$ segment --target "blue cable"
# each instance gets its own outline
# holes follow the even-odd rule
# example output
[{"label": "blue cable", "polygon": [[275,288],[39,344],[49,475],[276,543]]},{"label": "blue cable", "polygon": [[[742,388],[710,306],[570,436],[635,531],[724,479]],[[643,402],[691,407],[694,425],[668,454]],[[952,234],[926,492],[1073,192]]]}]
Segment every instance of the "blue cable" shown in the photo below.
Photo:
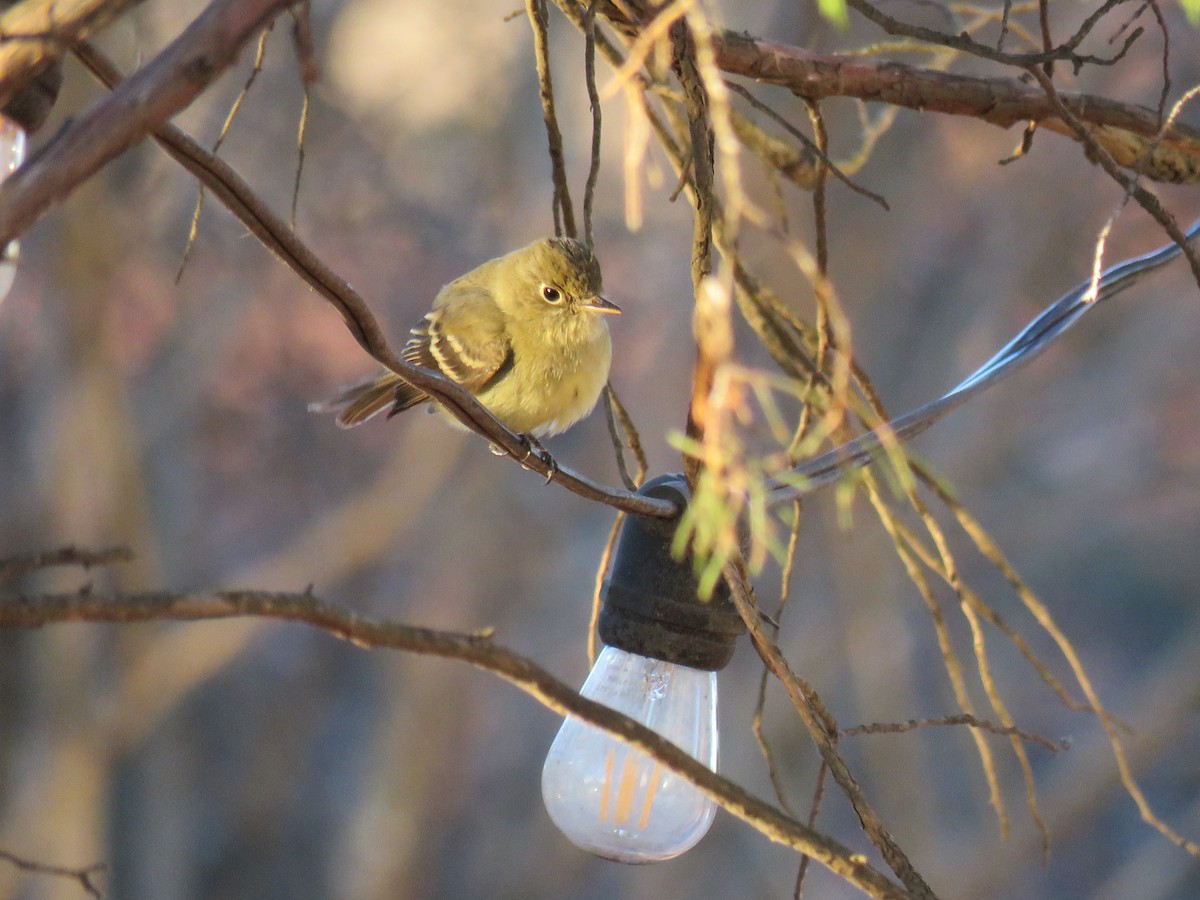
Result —
[{"label": "blue cable", "polygon": [[[988,361],[943,396],[794,468],[786,477],[777,477],[770,502],[771,507],[797,499],[838,481],[846,471],[871,464],[882,455],[885,434],[890,434],[889,441],[904,441],[920,433],[957,407],[1034,359],[1090,309],[1134,285],[1144,276],[1172,260],[1183,251],[1179,244],[1173,243],[1149,253],[1120,263],[1104,271],[1097,282],[1086,280],[1058,299],[1031,322]],[[1200,220],[1187,230],[1184,237],[1190,242],[1200,233]],[[1094,300],[1086,299],[1094,287]]]}]

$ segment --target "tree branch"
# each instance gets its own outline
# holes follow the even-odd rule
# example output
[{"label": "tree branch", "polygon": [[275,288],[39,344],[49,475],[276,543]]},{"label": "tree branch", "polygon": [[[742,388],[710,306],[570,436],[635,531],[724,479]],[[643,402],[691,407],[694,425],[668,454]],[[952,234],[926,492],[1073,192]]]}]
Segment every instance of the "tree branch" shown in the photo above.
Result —
[{"label": "tree branch", "polygon": [[71,867],[48,864],[16,855],[0,848],[0,859],[25,872],[74,880],[92,897],[102,900],[103,894],[94,881],[96,876],[108,870],[108,864],[100,863],[82,867]]},{"label": "tree branch", "polygon": [[0,583],[13,580],[34,571],[54,567],[77,566],[86,569],[95,566],[106,565],[117,562],[129,561],[132,557],[131,551],[125,547],[113,547],[94,551],[71,546],[45,552],[0,559]]},{"label": "tree branch", "polygon": [[848,737],[867,734],[898,734],[938,726],[962,726],[987,731],[994,734],[1018,737],[1025,741],[1037,744],[1054,753],[1069,749],[1070,741],[1065,739],[1055,740],[1012,726],[999,725],[967,713],[917,719],[910,719],[904,722],[870,723],[840,730],[839,737]]},{"label": "tree branch", "polygon": [[573,716],[616,737],[647,754],[697,786],[706,795],[771,840],[807,854],[874,898],[902,898],[906,893],[852,850],[789,816],[712,771],[645,726],[605,706],[585,698],[532,661],[492,642],[491,630],[475,633],[454,633],[365,618],[311,595],[260,591],[225,591],[208,593],[175,594],[161,591],[129,594],[70,593],[0,598],[0,627],[30,628],[66,622],[132,623],[171,620],[195,621],[253,616],[303,623],[363,648],[385,648],[463,661],[503,678],[557,714]]},{"label": "tree branch", "polygon": [[103,28],[142,0],[26,0],[6,10],[0,17],[0,107],[6,107],[22,88],[68,51],[72,45]]},{"label": "tree branch", "polygon": [[951,34],[908,23],[887,15],[867,0],[847,0],[847,5],[889,34],[906,37],[919,41],[956,50],[995,62],[1024,68],[1051,63],[1056,60],[1069,60],[1077,69],[1085,62],[1098,62],[1097,58],[1081,56],[1075,51],[1106,14],[1125,0],[1106,0],[1090,13],[1074,34],[1060,45],[1052,46],[1047,36],[1041,52],[1027,53],[1010,53],[976,40],[967,34]]},{"label": "tree branch", "polygon": [[836,746],[839,732],[835,721],[811,686],[794,672],[776,644],[763,628],[758,605],[754,598],[743,559],[738,559],[727,564],[724,574],[734,604],[746,625],[752,641],[762,660],[783,686],[820,753],[823,761],[854,809],[865,832],[913,897],[931,900],[936,896],[874,811]]},{"label": "tree branch", "polygon": [[[714,139],[709,113],[708,100],[697,65],[694,40],[687,18],[680,18],[671,25],[670,34],[674,69],[683,91],[690,139],[694,210],[691,259],[691,275],[696,319],[697,355],[693,373],[691,400],[688,408],[685,430],[688,439],[702,443],[709,421],[708,402],[717,361],[708,351],[708,343],[702,339],[700,323],[708,304],[701,293],[712,270],[711,250],[713,237]],[[688,485],[694,490],[702,468],[700,457],[688,454],[683,458]]]},{"label": "tree branch", "polygon": [[[1021,122],[1038,122],[1044,128],[1076,139],[1070,124],[1063,121],[1051,98],[1035,86],[1007,77],[973,77],[892,62],[867,61],[861,57],[819,53],[731,31],[719,31],[712,36],[717,65],[727,73],[782,86],[803,98],[850,97],[918,110],[969,116],[1006,128]],[[1093,137],[1124,167],[1135,168],[1152,179],[1178,183],[1200,182],[1200,129],[1175,125],[1159,138],[1160,118],[1156,110],[1086,94],[1058,93],[1065,107],[1088,127]],[[963,34],[951,34],[898,20],[880,11],[867,0],[848,0],[851,7],[887,32],[932,46],[944,47],[1021,70],[1055,60],[1066,60],[1076,67],[1113,62],[1077,54],[1080,44],[1121,0],[1105,0],[1065,42],[1036,53],[1008,53]],[[634,37],[654,19],[655,10],[640,0],[604,3],[603,13],[616,30]],[[569,0],[556,0],[569,14]]]},{"label": "tree branch", "polygon": [[551,163],[554,192],[552,205],[556,236],[577,237],[575,218],[566,175],[564,146],[556,112],[548,45],[549,16],[545,0],[526,0],[526,10],[534,35],[536,66],[539,83],[539,92]]},{"label": "tree branch", "polygon": [[[1012,78],[967,76],[893,62],[868,61],[861,58],[823,54],[727,31],[713,35],[717,62],[725,72],[788,88],[803,98],[850,97],[923,111],[972,117],[1003,128],[1033,120],[1043,127],[1073,138],[1078,137],[1044,89]],[[1155,180],[1192,184],[1200,179],[1200,129],[1176,124],[1163,134],[1157,148],[1150,145],[1160,134],[1161,124],[1156,110],[1088,94],[1057,92],[1063,107],[1091,129],[1094,137],[1125,167],[1135,166],[1144,152],[1151,152],[1144,172]],[[1131,135],[1143,138],[1142,142],[1130,141]],[[1123,133],[1105,135],[1108,129]]]},{"label": "tree branch", "polygon": [[189,104],[210,83],[233,62],[245,41],[259,30],[264,22],[288,6],[287,0],[216,0],[169,46],[114,93],[82,117],[68,125],[35,156],[0,184],[0,246],[15,238],[105,164],[141,140],[156,127]]},{"label": "tree branch", "polygon": [[[289,225],[273,213],[230,166],[203,148],[180,129],[166,121],[153,126],[149,133],[173,158],[198,178],[260,241],[307,284],[334,307],[359,345],[376,361],[433,397],[469,428],[503,450],[527,468],[546,476],[581,496],[635,514],[671,519],[679,513],[672,503],[599,484],[559,464],[550,465],[543,457],[532,453],[522,437],[504,426],[461,386],[435,372],[403,362],[391,350],[382,329],[363,298],[294,234]],[[113,98],[123,96],[137,75],[125,82],[113,63],[92,46],[84,42],[75,49],[77,57],[104,83],[114,89]],[[0,189],[0,229],[3,221],[5,183]]]}]

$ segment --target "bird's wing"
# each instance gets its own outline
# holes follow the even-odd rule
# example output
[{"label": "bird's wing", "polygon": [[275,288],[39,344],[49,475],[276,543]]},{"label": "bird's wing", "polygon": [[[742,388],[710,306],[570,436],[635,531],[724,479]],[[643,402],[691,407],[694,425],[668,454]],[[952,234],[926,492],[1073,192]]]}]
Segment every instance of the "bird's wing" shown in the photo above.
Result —
[{"label": "bird's wing", "polygon": [[[439,371],[476,394],[506,374],[512,365],[512,349],[501,311],[489,291],[483,288],[466,289],[461,286],[454,292],[452,302],[440,302],[412,331],[412,336],[402,354],[405,361]],[[425,399],[425,394],[401,382],[396,391],[396,401],[391,414],[395,414]]]}]

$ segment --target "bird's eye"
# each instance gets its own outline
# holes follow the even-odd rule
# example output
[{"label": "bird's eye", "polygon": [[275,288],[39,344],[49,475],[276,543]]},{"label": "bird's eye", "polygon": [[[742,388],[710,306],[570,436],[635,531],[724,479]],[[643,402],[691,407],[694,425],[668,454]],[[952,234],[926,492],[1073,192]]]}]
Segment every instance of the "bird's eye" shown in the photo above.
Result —
[{"label": "bird's eye", "polygon": [[559,289],[549,285],[543,285],[541,291],[543,297],[548,303],[556,304],[562,301],[562,295]]}]

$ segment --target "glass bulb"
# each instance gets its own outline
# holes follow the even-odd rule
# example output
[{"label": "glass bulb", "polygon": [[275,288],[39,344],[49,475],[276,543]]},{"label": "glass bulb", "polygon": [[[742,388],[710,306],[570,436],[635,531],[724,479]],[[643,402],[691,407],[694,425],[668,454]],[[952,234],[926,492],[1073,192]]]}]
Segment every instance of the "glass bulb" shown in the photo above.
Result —
[{"label": "glass bulb", "polygon": [[[627,863],[645,863],[673,858],[695,845],[709,829],[715,813],[715,804],[687,781],[653,759],[585,723],[568,716],[554,740],[543,768],[542,789],[545,806],[558,828],[579,847],[600,856]],[[604,646],[580,693],[646,725],[715,771],[718,751],[716,673],[665,662]]]},{"label": "glass bulb", "polygon": [[[24,129],[8,118],[0,116],[0,180],[4,179],[24,161],[26,146],[26,135]],[[14,239],[0,251],[0,302],[8,295],[14,281],[19,253],[19,243]]]},{"label": "glass bulb", "polygon": [[14,122],[6,117],[0,116],[0,179],[11,173],[24,161],[26,148],[26,135],[24,130]]}]

